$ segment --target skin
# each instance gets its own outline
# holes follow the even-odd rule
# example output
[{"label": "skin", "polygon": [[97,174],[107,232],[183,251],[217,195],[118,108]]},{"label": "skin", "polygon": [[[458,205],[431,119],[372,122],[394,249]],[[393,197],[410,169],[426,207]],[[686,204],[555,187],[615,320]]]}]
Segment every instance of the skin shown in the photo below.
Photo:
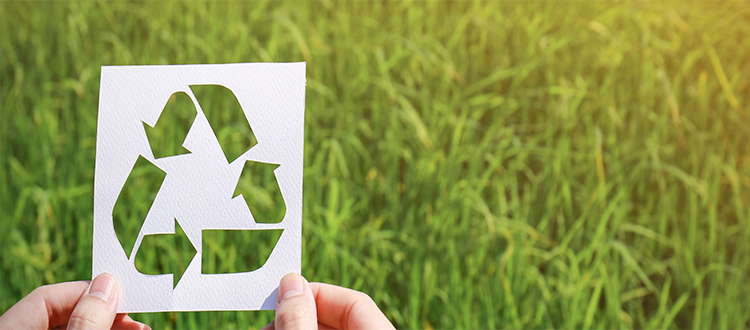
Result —
[{"label": "skin", "polygon": [[[13,306],[0,317],[0,329],[45,329],[63,327],[69,329],[103,329],[107,328],[130,329],[151,329],[146,325],[135,321],[125,314],[116,314],[119,295],[117,281],[110,274],[101,274],[92,281],[69,282],[43,286],[36,289]],[[308,283],[306,279],[300,275],[291,273],[282,278],[279,287],[275,320],[263,329],[395,329],[370,297],[365,293],[325,283]]]},{"label": "skin", "polygon": [[[110,274],[101,274],[92,281],[69,282],[42,286],[33,291],[0,316],[0,329],[46,329],[62,327],[69,329],[100,329],[107,328],[130,329],[151,329],[147,326],[134,320],[125,314],[117,314],[116,312],[119,295],[117,281]],[[92,286],[98,289],[92,291]]]},{"label": "skin", "polygon": [[333,285],[322,283],[309,283],[299,274],[289,273],[280,281],[275,320],[263,329],[395,329],[371,298],[365,293]]}]

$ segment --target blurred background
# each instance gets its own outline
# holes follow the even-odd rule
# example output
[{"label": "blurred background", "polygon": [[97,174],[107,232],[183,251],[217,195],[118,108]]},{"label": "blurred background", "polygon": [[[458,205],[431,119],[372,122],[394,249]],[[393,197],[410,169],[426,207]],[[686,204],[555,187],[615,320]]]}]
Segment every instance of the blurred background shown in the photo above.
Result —
[{"label": "blurred background", "polygon": [[[446,1],[122,2],[0,2],[0,310],[4,311],[39,285],[91,278],[93,185],[100,65],[307,61],[302,274],[310,280],[342,285],[369,293],[398,328],[750,328],[750,164],[750,6],[745,2]],[[157,328],[258,328],[273,319],[273,311],[134,314],[133,318]]]}]

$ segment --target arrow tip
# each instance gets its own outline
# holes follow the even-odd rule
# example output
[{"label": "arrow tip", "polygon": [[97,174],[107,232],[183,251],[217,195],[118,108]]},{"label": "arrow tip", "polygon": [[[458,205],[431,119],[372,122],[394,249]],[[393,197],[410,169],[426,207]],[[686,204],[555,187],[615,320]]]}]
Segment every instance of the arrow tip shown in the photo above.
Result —
[{"label": "arrow tip", "polygon": [[179,91],[172,94],[166,103],[155,123],[151,125],[142,120],[144,126],[145,132],[155,158],[160,158],[188,153],[191,152],[182,146],[193,123],[197,115],[197,109],[191,98],[185,92]]},{"label": "arrow tip", "polygon": [[174,289],[184,274],[187,268],[198,252],[195,247],[179,224],[179,223],[175,217],[175,246],[178,250],[177,252],[178,259],[176,261],[178,265],[173,276],[173,289]]},{"label": "arrow tip", "polygon": [[281,164],[259,162],[247,160],[244,165],[233,194],[233,198],[243,195],[245,201],[256,222],[265,223],[278,223],[282,221],[286,212],[286,205],[282,194],[275,171]]}]

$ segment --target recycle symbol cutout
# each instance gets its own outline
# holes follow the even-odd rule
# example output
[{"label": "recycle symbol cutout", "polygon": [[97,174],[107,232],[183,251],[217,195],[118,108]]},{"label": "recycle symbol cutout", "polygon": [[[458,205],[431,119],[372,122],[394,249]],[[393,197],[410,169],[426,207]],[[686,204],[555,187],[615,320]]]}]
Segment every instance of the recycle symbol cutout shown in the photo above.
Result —
[{"label": "recycle symbol cutout", "polygon": [[302,247],[306,66],[304,62],[287,63],[250,63],[102,66],[96,127],[96,158],[94,172],[91,278],[106,272],[117,278],[120,291],[117,313],[253,310],[271,310],[275,308],[279,280],[287,273],[301,273]]},{"label": "recycle symbol cutout", "polygon": [[[248,272],[262,267],[271,254],[284,229],[205,229],[201,230],[202,248],[198,248],[182,228],[180,215],[172,214],[175,229],[173,234],[147,233],[144,223],[160,196],[166,177],[174,174],[157,166],[141,154],[133,166],[127,179],[118,196],[112,212],[112,219],[116,236],[126,255],[140,273],[150,275],[173,274],[173,289],[178,283],[191,262],[201,250],[201,274],[210,274]],[[171,157],[190,157],[194,153],[183,145],[199,115],[205,116],[218,141],[227,163],[231,164],[259,143],[238,100],[231,90],[221,85],[188,85],[195,99],[183,91],[174,92],[168,99],[155,124],[150,125],[144,121],[143,126],[155,160]],[[231,198],[244,200],[255,222],[272,224],[282,222],[286,212],[286,205],[274,171],[281,165],[245,160],[240,176]]]}]

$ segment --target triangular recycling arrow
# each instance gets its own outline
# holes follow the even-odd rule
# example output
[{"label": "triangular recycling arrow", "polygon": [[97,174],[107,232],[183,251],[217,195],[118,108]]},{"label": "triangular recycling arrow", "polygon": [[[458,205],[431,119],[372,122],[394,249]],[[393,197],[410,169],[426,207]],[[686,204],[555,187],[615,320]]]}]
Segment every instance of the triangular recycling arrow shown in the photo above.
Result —
[{"label": "triangular recycling arrow", "polygon": [[132,169],[118,197],[114,207],[112,216],[114,228],[119,241],[124,250],[127,257],[130,258],[131,252],[145,219],[166,175],[162,170],[142,156],[139,156]]},{"label": "triangular recycling arrow", "polygon": [[258,143],[241,106],[234,93],[229,89],[220,85],[189,85],[193,92],[218,140],[221,147],[228,162],[231,163],[251,148]]},{"label": "triangular recycling arrow", "polygon": [[197,114],[195,105],[188,95],[184,92],[176,92],[171,95],[161,113],[155,125],[151,126],[143,122],[149,143],[155,158],[159,158],[188,153],[191,151],[182,146]]},{"label": "triangular recycling arrow", "polygon": [[[152,234],[144,235],[143,239],[134,260],[136,269],[143,274],[155,275],[173,273],[173,287],[175,287],[181,278],[190,263],[196,255],[197,250],[181,228],[176,218],[175,221],[175,234]],[[145,253],[141,253],[141,251],[149,251]]]},{"label": "triangular recycling arrow", "polygon": [[254,218],[256,223],[278,223],[282,221],[286,212],[286,205],[279,186],[275,171],[280,165],[251,161],[247,161],[244,166],[235,190],[233,194],[233,198],[241,195],[247,204]]},{"label": "triangular recycling arrow", "polygon": [[202,257],[201,274],[207,274],[249,272],[260,268],[266,263],[282,235],[283,229],[255,229],[251,230],[202,230]]}]

